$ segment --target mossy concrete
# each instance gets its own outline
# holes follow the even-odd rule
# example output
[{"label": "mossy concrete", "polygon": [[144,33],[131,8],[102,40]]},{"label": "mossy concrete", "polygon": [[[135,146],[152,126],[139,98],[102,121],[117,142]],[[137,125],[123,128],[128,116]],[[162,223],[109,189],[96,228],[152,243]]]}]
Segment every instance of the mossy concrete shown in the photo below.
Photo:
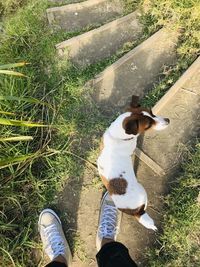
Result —
[{"label": "mossy concrete", "polygon": [[[157,104],[154,108],[159,114],[170,118],[171,122],[170,126],[161,132],[151,131],[140,137],[139,147],[166,171],[166,175],[160,176],[153,172],[154,171],[136,157],[134,161],[134,167],[137,178],[144,186],[148,195],[148,212],[154,220],[159,230],[158,234],[150,230],[146,229],[141,225],[132,217],[124,214],[122,220],[121,229],[118,240],[127,246],[131,255],[140,267],[148,266],[148,258],[145,254],[145,251],[156,244],[158,235],[162,228],[164,197],[169,190],[172,181],[176,179],[176,174],[179,169],[182,158],[186,145],[190,144],[199,134],[200,127],[199,118],[200,94],[200,57],[191,67],[193,71],[186,72],[170,90],[176,89],[176,93],[163,102],[164,97],[160,100],[162,104]],[[79,204],[77,204],[76,192],[76,188],[81,186],[78,180],[73,185],[67,186],[62,195],[60,206],[66,213],[72,222],[70,229],[74,229],[72,224],[76,224],[75,231],[79,234],[80,242],[79,250],[75,252],[73,267],[77,267],[96,266],[95,254],[96,256],[95,242],[100,204],[102,192],[102,188],[96,187],[91,183],[98,175],[97,171],[91,169],[86,167],[84,172],[81,192],[79,198]],[[78,212],[74,214],[74,207],[78,205]],[[75,223],[72,218],[77,218]]]},{"label": "mossy concrete", "polygon": [[139,22],[138,13],[137,11],[121,18],[117,19],[98,28],[85,33],[78,36],[62,42],[56,45],[57,50],[61,60],[69,59],[76,65],[81,67],[89,65],[110,57],[117,52],[118,49],[122,48],[125,43],[129,42],[133,42],[137,40],[141,37],[142,33],[142,27]]},{"label": "mossy concrete", "polygon": [[[163,215],[163,198],[170,189],[171,186],[176,179],[176,174],[179,170],[185,152],[188,148],[194,142],[195,138],[199,137],[200,129],[199,109],[200,107],[200,56],[174,85],[170,88],[168,92],[154,107],[154,112],[170,119],[170,124],[168,128],[162,131],[150,131],[145,134],[145,136],[140,138],[140,143],[139,147],[151,158],[165,170],[166,175],[160,176],[156,175],[150,168],[136,158],[134,162],[138,180],[143,184],[147,192],[149,201],[148,210],[160,231],[162,227]],[[157,237],[157,234],[149,230],[145,229],[129,216],[123,215],[122,230],[119,239],[128,246],[132,257],[135,258],[139,266],[148,266],[148,259],[144,252],[148,248],[155,245]]]},{"label": "mossy concrete", "polygon": [[[163,198],[169,189],[171,181],[175,180],[177,170],[179,170],[184,150],[199,134],[200,76],[200,60],[199,58],[169,91],[174,93],[163,97],[154,108],[155,113],[170,118],[171,122],[169,127],[161,132],[150,131],[139,139],[139,148],[165,171],[166,175],[158,175],[143,162],[135,158],[134,167],[138,180],[143,184],[147,192],[149,200],[148,207],[148,212],[154,220],[160,231],[162,226],[163,210]],[[176,46],[178,39],[178,33],[162,29],[113,64],[86,85],[90,90],[92,98],[102,111],[110,112],[119,111],[123,109],[132,94],[143,96],[149,92],[154,84],[159,81],[165,66],[176,63]],[[59,207],[63,212],[63,216],[67,222],[63,224],[67,238],[75,233],[78,237],[78,241],[74,247],[73,267],[93,267],[97,266],[95,258],[96,253],[95,242],[101,198],[103,189],[100,181],[95,185],[99,173],[85,162],[84,172],[79,180],[75,177],[68,183],[59,198]],[[71,31],[79,30],[92,24],[101,24],[118,16],[122,15],[123,11],[119,1],[91,0],[79,4],[75,4],[49,9],[47,13],[50,24],[60,29]],[[131,255],[137,262],[139,266],[148,266],[148,259],[145,253],[146,248],[155,245],[157,234],[144,228],[133,218],[124,214],[121,227],[121,232],[118,240],[124,243],[129,249]],[[106,34],[102,39],[102,43],[106,43]],[[88,55],[89,64],[93,62]],[[99,58],[99,51],[95,56]],[[97,45],[96,50],[100,49]]]},{"label": "mossy concrete", "polygon": [[60,4],[58,5],[63,4],[64,5],[65,4],[78,3],[83,1],[85,0],[48,0],[49,3]]},{"label": "mossy concrete", "polygon": [[127,101],[133,94],[142,97],[150,91],[154,83],[157,82],[162,75],[162,71],[166,65],[174,64],[176,60],[176,45],[178,38],[178,33],[164,29],[161,29],[145,41],[132,50],[113,64],[107,68],[94,79],[87,84],[86,87],[90,87],[92,91],[91,96],[101,109],[110,112],[111,107],[117,110],[127,105]]},{"label": "mossy concrete", "polygon": [[114,18],[123,14],[123,9],[120,0],[90,0],[79,3],[76,3],[47,9],[47,16],[49,23],[56,29],[60,29],[68,31],[66,32],[78,31],[88,26],[102,24],[109,20],[114,19]]},{"label": "mossy concrete", "polygon": [[184,150],[190,145],[195,136],[197,138],[200,128],[200,117],[199,113],[200,103],[200,57],[185,73],[175,85],[170,89],[176,93],[170,96],[165,101],[164,105],[160,109],[155,107],[155,112],[163,116],[170,118],[171,123],[165,131],[157,132],[147,133],[142,146],[142,150],[154,160],[167,172],[168,172],[178,165],[183,155]]}]

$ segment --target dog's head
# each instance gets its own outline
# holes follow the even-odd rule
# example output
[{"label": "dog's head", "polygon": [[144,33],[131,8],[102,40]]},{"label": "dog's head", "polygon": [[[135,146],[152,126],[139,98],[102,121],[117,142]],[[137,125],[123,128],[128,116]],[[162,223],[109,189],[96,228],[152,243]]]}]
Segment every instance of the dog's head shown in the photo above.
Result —
[{"label": "dog's head", "polygon": [[132,100],[128,109],[128,111],[131,112],[131,115],[123,120],[123,127],[125,130],[126,134],[131,134],[135,135],[143,133],[148,130],[151,129],[158,130],[162,130],[166,128],[169,125],[170,121],[168,118],[164,118],[154,115],[151,109],[141,107],[139,103],[139,97],[135,96],[132,96]]}]

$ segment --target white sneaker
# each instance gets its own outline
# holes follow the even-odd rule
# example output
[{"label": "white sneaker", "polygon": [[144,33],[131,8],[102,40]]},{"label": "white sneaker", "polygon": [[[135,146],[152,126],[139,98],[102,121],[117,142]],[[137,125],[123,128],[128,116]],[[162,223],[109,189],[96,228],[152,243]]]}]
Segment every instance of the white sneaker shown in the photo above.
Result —
[{"label": "white sneaker", "polygon": [[66,259],[68,266],[70,266],[72,261],[72,257],[70,249],[64,234],[61,223],[60,219],[54,211],[50,209],[44,209],[39,216],[38,227],[42,241],[44,249],[46,253],[49,257],[51,261],[60,255],[64,257]]},{"label": "white sneaker", "polygon": [[116,207],[110,196],[108,192],[106,192],[101,202],[101,205],[99,217],[99,222],[97,234],[96,239],[96,243],[97,251],[99,251],[101,247],[102,241],[104,238],[107,239],[111,239],[115,241],[116,241],[118,233],[119,233],[120,226],[122,214]]}]

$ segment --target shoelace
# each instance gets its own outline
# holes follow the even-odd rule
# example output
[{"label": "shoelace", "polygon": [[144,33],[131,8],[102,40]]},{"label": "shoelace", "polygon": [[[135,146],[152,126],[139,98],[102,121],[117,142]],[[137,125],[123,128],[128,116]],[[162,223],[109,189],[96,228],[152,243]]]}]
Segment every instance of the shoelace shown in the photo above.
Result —
[{"label": "shoelace", "polygon": [[105,205],[102,218],[100,223],[99,232],[100,236],[102,237],[113,238],[113,235],[114,237],[118,230],[118,228],[116,227],[117,215],[117,208],[113,206],[109,205]]},{"label": "shoelace", "polygon": [[51,255],[52,257],[52,258],[59,255],[63,255],[65,251],[65,247],[64,242],[61,236],[60,235],[59,231],[57,229],[56,225],[53,225],[53,224],[44,229],[44,231],[45,237],[48,245],[47,246],[45,249],[50,257]]}]

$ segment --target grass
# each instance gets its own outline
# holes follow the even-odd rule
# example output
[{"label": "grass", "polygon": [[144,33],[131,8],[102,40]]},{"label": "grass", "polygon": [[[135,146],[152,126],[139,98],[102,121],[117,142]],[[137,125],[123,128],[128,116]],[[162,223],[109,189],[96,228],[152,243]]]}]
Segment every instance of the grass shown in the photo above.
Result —
[{"label": "grass", "polygon": [[[14,158],[25,160],[21,163],[10,165],[1,174],[1,187],[0,240],[0,256],[4,266],[12,264],[18,266],[35,266],[36,262],[31,262],[29,255],[33,247],[37,247],[34,237],[38,214],[45,206],[56,205],[56,196],[68,179],[75,179],[80,176],[84,165],[80,158],[87,158],[87,152],[81,145],[84,136],[95,136],[97,131],[102,131],[105,126],[105,121],[100,113],[84,98],[82,85],[96,73],[100,71],[108,62],[91,67],[84,71],[80,71],[69,64],[59,67],[55,58],[54,45],[63,38],[69,38],[72,34],[64,34],[52,35],[51,30],[46,26],[45,12],[47,1],[31,1],[28,5],[21,9],[13,16],[4,22],[5,31],[2,35],[0,52],[1,64],[25,60],[31,63],[23,68],[23,73],[29,78],[20,78],[0,76],[0,94],[4,96],[0,103],[1,109],[8,113],[15,113],[11,118],[42,122],[53,126],[47,129],[5,126],[1,128],[0,133],[1,138],[10,138],[17,135],[22,136],[34,136],[34,139],[26,142],[19,141],[14,143],[8,142],[1,143],[0,160],[10,162]],[[39,102],[24,101],[31,98]],[[79,159],[73,156],[79,154]],[[31,158],[22,158],[26,155]],[[84,115],[83,110],[88,112]],[[95,145],[91,142],[90,147]],[[73,241],[75,247],[77,242]],[[77,153],[72,153],[75,149]]]},{"label": "grass", "polygon": [[6,16],[10,15],[18,9],[23,5],[27,3],[27,0],[9,0],[3,1],[5,0],[0,0],[0,19],[2,16]]},{"label": "grass", "polygon": [[199,242],[200,216],[199,202],[196,201],[199,193],[200,183],[199,179],[200,173],[200,143],[197,143],[196,147],[190,153],[189,151],[187,161],[184,161],[182,173],[177,177],[170,194],[166,198],[166,208],[164,212],[164,224],[163,233],[160,238],[160,246],[152,251],[149,255],[150,258],[149,265],[153,267],[159,266],[168,267],[176,266],[178,267],[199,266],[200,262]]},{"label": "grass", "polygon": [[147,34],[154,32],[162,26],[177,30],[180,32],[179,42],[177,46],[177,52],[178,58],[175,66],[167,67],[164,73],[162,81],[155,85],[152,91],[143,99],[143,103],[149,106],[154,105],[164,94],[178,79],[181,75],[192,63],[196,59],[200,52],[200,34],[199,30],[200,24],[200,2],[197,0],[172,1],[170,0],[144,0],[142,4],[143,14],[141,21],[145,27],[145,31]]},{"label": "grass", "polygon": [[[55,56],[54,44],[80,33],[69,33],[61,32],[53,34],[46,21],[45,10],[48,6],[47,0],[21,1],[14,0],[10,1],[3,1],[3,31],[0,37],[0,64],[26,61],[32,64],[23,67],[23,73],[28,77],[16,77],[0,76],[0,101],[0,110],[4,112],[0,117],[42,123],[52,126],[45,128],[31,128],[6,125],[0,128],[0,138],[5,139],[0,144],[0,161],[10,160],[11,165],[1,171],[0,224],[0,260],[3,266],[37,266],[36,262],[30,261],[30,254],[33,247],[38,247],[36,236],[37,232],[35,228],[39,212],[50,205],[59,211],[56,197],[69,180],[80,183],[85,163],[81,158],[93,162],[98,144],[99,136],[112,119],[105,116],[85,97],[83,86],[85,82],[134,47],[136,43],[128,45],[111,58],[82,70],[76,68],[68,62],[60,64]],[[199,53],[198,40],[199,19],[197,16],[194,24],[189,21],[195,19],[191,14],[193,7],[187,7],[179,21],[173,14],[180,8],[180,13],[182,8],[176,0],[174,5],[171,1],[153,1],[152,5],[146,5],[146,12],[142,17],[142,22],[145,26],[144,39],[156,30],[163,24],[170,24],[182,28],[185,21],[187,22],[184,30],[186,34],[181,36],[178,48],[179,57],[177,66],[167,69],[163,75],[163,79],[143,101],[145,105],[153,105],[178,78]],[[126,12],[129,13],[140,2],[125,0]],[[16,140],[12,142],[8,139],[21,136],[29,136],[34,138],[27,140]],[[75,251],[82,241],[75,238],[72,244]],[[168,9],[158,7],[161,2],[166,2]],[[13,158],[24,159],[21,161],[11,162]],[[98,181],[94,180],[93,186],[99,187]],[[198,2],[193,1],[198,7]],[[36,101],[25,101],[29,99]]]}]

